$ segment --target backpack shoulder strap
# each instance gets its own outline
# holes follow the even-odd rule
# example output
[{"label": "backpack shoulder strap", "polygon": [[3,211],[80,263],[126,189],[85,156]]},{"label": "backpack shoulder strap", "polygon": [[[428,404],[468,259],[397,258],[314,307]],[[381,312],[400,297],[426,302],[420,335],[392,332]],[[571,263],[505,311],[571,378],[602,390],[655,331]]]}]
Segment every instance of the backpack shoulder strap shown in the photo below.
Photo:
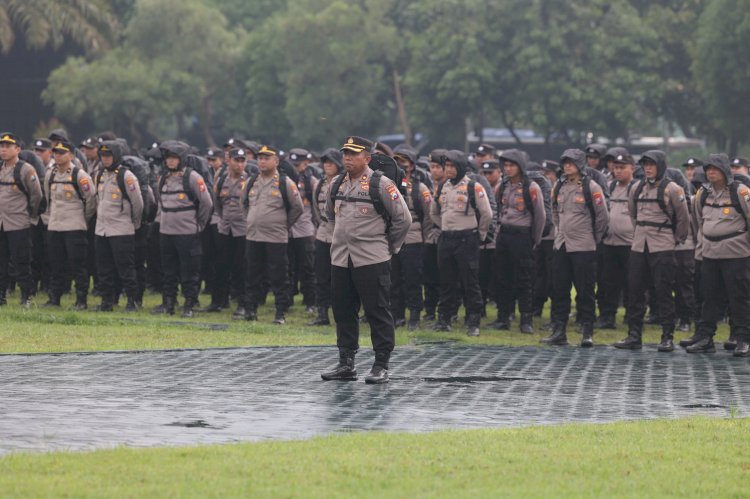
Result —
[{"label": "backpack shoulder strap", "polygon": [[522,192],[525,205],[526,208],[533,218],[534,215],[534,208],[533,203],[531,197],[530,189],[531,181],[526,176],[523,181],[523,188]]},{"label": "backpack shoulder strap", "polygon": [[441,208],[440,199],[445,181],[444,182],[439,184],[436,191],[434,201],[438,207],[438,211],[441,211]]},{"label": "backpack shoulder strap", "polygon": [[116,176],[116,180],[119,188],[122,194],[122,199],[127,199],[130,203],[130,197],[128,191],[126,187],[125,177],[128,170],[125,168],[119,167],[115,170]]},{"label": "backpack shoulder strap", "polygon": [[550,195],[550,199],[553,209],[558,210],[558,196],[562,183],[561,179],[558,179],[552,188]]},{"label": "backpack shoulder strap", "polygon": [[[609,188],[610,194],[612,194],[617,185],[617,180],[614,180],[610,183]],[[630,186],[628,186],[628,192],[629,194],[629,190]]]},{"label": "backpack shoulder strap", "polygon": [[291,209],[290,203],[288,198],[287,183],[287,175],[281,172],[279,174],[279,189],[285,210],[287,212]]},{"label": "backpack shoulder strap", "polygon": [[183,172],[182,182],[184,191],[193,204],[197,206],[199,203],[199,201],[192,189],[190,183],[190,179],[191,175],[194,170],[192,167],[186,167]]},{"label": "backpack shoulder strap", "polygon": [[469,180],[467,187],[467,194],[469,202],[466,206],[465,213],[463,214],[468,214],[468,210],[470,205],[475,211],[477,210],[475,194],[475,188],[476,182],[473,180]]},{"label": "backpack shoulder strap", "polygon": [[380,185],[383,174],[381,171],[374,171],[370,179],[368,191],[370,198],[377,213],[383,216],[386,212],[381,199],[380,194]]},{"label": "backpack shoulder strap", "polygon": [[28,201],[30,196],[24,184],[23,183],[21,171],[24,165],[25,164],[23,160],[19,159],[16,163],[14,167],[14,173],[13,171],[14,178],[14,182],[18,190],[26,196]]},{"label": "backpack shoulder strap", "polygon": [[320,200],[320,196],[325,179],[321,179],[316,186],[314,194],[314,199],[311,200],[311,203],[319,204]]},{"label": "backpack shoulder strap", "polygon": [[73,186],[80,200],[85,202],[85,199],[81,193],[78,178],[81,168],[75,165],[72,170],[72,176],[71,178]]},{"label": "backpack shoulder strap", "polygon": [[248,209],[249,206],[249,194],[254,185],[257,180],[259,173],[252,173],[248,178],[245,185],[242,198],[243,206]]},{"label": "backpack shoulder strap", "polygon": [[589,211],[591,220],[592,228],[592,232],[596,237],[596,213],[593,202],[593,197],[591,191],[591,184],[592,180],[589,176],[585,176],[582,181],[583,190],[585,203]]},{"label": "backpack shoulder strap", "polygon": [[312,205],[313,201],[312,177],[309,169],[304,171],[303,176],[303,181],[305,190],[305,194],[308,200]]},{"label": "backpack shoulder strap", "polygon": [[412,183],[412,188],[411,195],[413,207],[414,210],[417,215],[418,221],[421,223],[424,217],[424,212],[421,205],[421,195],[420,190],[421,184],[418,178],[413,178]]}]

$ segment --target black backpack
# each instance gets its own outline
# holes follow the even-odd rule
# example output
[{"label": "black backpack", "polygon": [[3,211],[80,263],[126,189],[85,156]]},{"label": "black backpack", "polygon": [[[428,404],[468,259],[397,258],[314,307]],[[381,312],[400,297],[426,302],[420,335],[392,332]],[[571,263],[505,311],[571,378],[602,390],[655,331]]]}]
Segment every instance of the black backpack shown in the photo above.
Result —
[{"label": "black backpack", "polygon": [[[59,184],[72,185],[77,195],[84,205],[86,202],[80,191],[80,187],[77,180],[81,168],[77,166],[73,166],[71,174],[71,181],[55,181],[55,174],[56,170],[54,167],[51,171],[49,181],[49,187],[53,184]],[[51,202],[51,193],[46,191],[46,200],[45,209],[50,206]]]},{"label": "black backpack", "polygon": [[[289,212],[291,206],[288,198],[287,185],[287,175],[279,170],[279,189],[283,203],[286,212]],[[242,197],[242,201],[243,205],[246,210],[249,208],[249,195],[250,191],[259,177],[259,173],[254,173],[248,177]],[[223,187],[226,177],[226,176],[219,178],[220,183],[217,182],[219,190]]]},{"label": "black backpack", "polygon": [[[14,185],[17,187],[18,191],[25,195],[27,202],[27,206],[30,202],[30,194],[27,190],[22,180],[21,173],[22,168],[25,163],[21,158],[16,163],[14,167],[13,176],[13,182],[6,182],[0,181],[0,185],[12,186]],[[30,205],[29,210],[30,212]]]},{"label": "black backpack", "polygon": [[[596,212],[594,207],[593,198],[591,191],[591,182],[593,181],[587,174],[581,177],[582,188],[584,196],[584,200],[590,215],[592,227],[592,233],[596,242]],[[558,203],[557,198],[561,187],[563,183],[562,179],[559,178],[552,190],[551,195],[551,202],[554,210],[558,210]]]},{"label": "black backpack", "polygon": [[392,157],[378,153],[373,153],[371,156],[371,160],[369,163],[369,167],[375,172],[380,172],[392,181],[402,196],[406,196],[408,189],[404,171],[396,162]]},{"label": "black backpack", "polygon": [[[157,209],[154,198],[150,194],[148,189],[152,181],[151,169],[147,161],[135,156],[125,156],[120,167],[130,170],[136,177],[138,181],[143,201],[143,208],[142,223],[149,223],[155,220]],[[124,172],[122,173],[122,182],[118,174],[118,186],[124,194],[127,191],[123,190],[124,180]]]},{"label": "black backpack", "polygon": [[[638,221],[636,217],[636,225],[657,227],[660,231],[663,228],[669,228],[674,232],[676,226],[674,216],[669,214],[664,198],[666,187],[673,181],[666,176],[665,176],[660,179],[657,191],[656,199],[640,199],[640,196],[648,180],[644,179],[640,180],[636,188],[634,195],[634,201],[637,207],[638,203],[651,202],[656,202],[661,210],[666,216],[668,221],[660,224],[654,222]],[[638,210],[636,209],[636,215]]]}]

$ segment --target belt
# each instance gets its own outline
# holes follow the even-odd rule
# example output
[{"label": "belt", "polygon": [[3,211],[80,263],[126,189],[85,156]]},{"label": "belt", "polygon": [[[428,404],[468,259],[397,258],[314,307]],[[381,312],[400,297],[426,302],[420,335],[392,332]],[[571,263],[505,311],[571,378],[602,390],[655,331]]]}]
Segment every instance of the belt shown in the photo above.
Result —
[{"label": "belt", "polygon": [[718,242],[729,239],[739,236],[747,234],[747,231],[740,231],[720,236],[708,236],[704,234],[704,238],[712,242]]},{"label": "belt", "polygon": [[520,226],[506,225],[501,225],[500,230],[501,233],[514,234],[531,234],[531,227]]},{"label": "belt", "polygon": [[458,239],[466,237],[473,234],[478,234],[478,229],[465,229],[467,230],[445,231],[441,232],[441,237],[444,237],[446,239]]},{"label": "belt", "polygon": [[662,228],[668,228],[672,229],[673,228],[673,224],[666,222],[661,223],[645,221],[636,221],[636,225],[639,226],[653,227]]}]

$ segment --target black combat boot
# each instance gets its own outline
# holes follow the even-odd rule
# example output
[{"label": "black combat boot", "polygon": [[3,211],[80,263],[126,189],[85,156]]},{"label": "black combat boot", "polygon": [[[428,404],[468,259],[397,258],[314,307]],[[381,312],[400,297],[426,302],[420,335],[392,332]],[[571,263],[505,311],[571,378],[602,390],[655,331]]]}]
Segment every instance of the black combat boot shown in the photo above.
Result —
[{"label": "black combat boot", "polygon": [[275,317],[272,323],[277,325],[281,325],[285,324],[285,315],[283,311],[281,310],[276,310]]},{"label": "black combat boot", "polygon": [[[25,309],[29,308],[31,305],[31,293],[27,291],[22,290],[21,294],[20,303],[21,307]],[[5,298],[3,295],[3,299]],[[0,303],[0,305],[2,304],[4,303]]]},{"label": "black combat boot", "polygon": [[591,348],[594,344],[593,340],[594,328],[592,323],[581,323],[581,329],[582,339],[579,347],[586,348]]},{"label": "black combat boot", "polygon": [[554,323],[552,327],[552,333],[549,337],[541,339],[540,342],[548,345],[557,346],[563,346],[568,345],[566,330],[566,324]]},{"label": "black combat boot", "polygon": [[737,341],[737,343],[732,356],[739,357],[750,357],[750,343],[746,340],[741,340]]},{"label": "black combat boot", "polygon": [[430,322],[435,321],[436,317],[435,316],[435,311],[434,309],[426,308],[425,310],[425,314],[423,318],[424,322]]},{"label": "black combat boot", "polygon": [[496,330],[510,330],[510,325],[509,314],[502,311],[498,310],[497,319],[489,324],[488,326]]},{"label": "black combat boot", "polygon": [[419,327],[421,310],[410,310],[409,320],[406,328],[410,331],[416,331]]},{"label": "black combat boot", "polygon": [[76,311],[80,311],[87,310],[87,295],[85,294],[78,294],[77,297],[75,304],[71,307],[71,310]]},{"label": "black combat boot", "polygon": [[318,316],[307,324],[309,326],[326,326],[330,325],[329,313],[328,312],[328,307],[318,307]]},{"label": "black combat boot", "polygon": [[48,298],[48,301],[41,306],[44,308],[59,307],[60,305],[60,297],[61,296],[57,295],[50,294]]},{"label": "black combat boot", "polygon": [[7,302],[6,293],[0,293],[0,306],[3,306],[7,304]]},{"label": "black combat boot", "polygon": [[240,304],[237,308],[235,312],[233,313],[232,318],[234,320],[244,320],[245,316],[245,308],[244,306]]},{"label": "black combat boot", "polygon": [[673,342],[675,325],[666,325],[662,327],[662,334],[660,343],[657,347],[658,352],[671,352],[674,350],[674,346]]},{"label": "black combat boot", "polygon": [[183,311],[181,315],[182,318],[193,318],[195,314],[194,313],[194,309],[196,302],[194,299],[188,298],[185,302],[183,307]]},{"label": "black combat boot", "polygon": [[520,321],[520,329],[521,333],[528,334],[533,334],[533,315],[529,313],[522,313]]},{"label": "black combat boot", "polygon": [[727,341],[723,343],[723,348],[728,351],[736,350],[735,349],[738,343],[737,338],[737,337],[734,331],[734,328],[730,327],[730,335]]},{"label": "black combat boot", "polygon": [[480,327],[479,329],[480,321],[480,316],[477,314],[472,314],[468,316],[466,321],[467,325],[467,335],[471,337],[478,337],[480,334]]},{"label": "black combat boot", "polygon": [[219,303],[212,300],[212,302],[206,307],[202,309],[201,308],[201,312],[208,313],[217,313],[222,311],[222,307]]},{"label": "black combat boot", "polygon": [[686,348],[686,353],[713,353],[716,351],[712,335],[707,335],[703,334],[696,342]]},{"label": "black combat boot", "polygon": [[451,330],[450,318],[446,317],[440,316],[437,322],[432,326],[433,331],[442,332],[450,332]]},{"label": "black combat boot", "polygon": [[628,333],[628,336],[624,339],[618,342],[614,343],[614,347],[619,349],[634,350],[638,350],[642,349],[642,328],[631,326]]},{"label": "black combat boot", "polygon": [[344,381],[353,381],[357,380],[358,375],[354,364],[356,351],[343,348],[339,348],[339,362],[332,370],[322,373],[321,374],[321,378],[325,381],[337,380]]},{"label": "black combat boot", "polygon": [[128,313],[132,313],[137,312],[138,308],[137,304],[136,303],[136,299],[133,297],[129,296],[125,307],[124,312]]},{"label": "black combat boot", "polygon": [[245,308],[245,312],[244,319],[247,321],[256,321],[257,319],[257,312],[255,309],[248,307]]},{"label": "black combat boot", "polygon": [[406,325],[406,321],[404,317],[400,317],[398,318],[394,318],[394,328],[397,328],[402,327]]},{"label": "black combat boot", "polygon": [[616,329],[616,323],[614,315],[600,315],[598,319],[595,322],[594,327],[597,329]]},{"label": "black combat boot", "polygon": [[692,345],[701,339],[700,335],[696,332],[690,337],[679,341],[679,346],[684,348],[688,347]]},{"label": "black combat boot", "polygon": [[389,382],[389,362],[390,352],[384,351],[376,351],[374,364],[370,371],[365,378],[365,382],[368,384],[383,384]]},{"label": "black combat boot", "polygon": [[683,319],[685,318],[678,320],[678,324],[677,329],[681,332],[689,332],[691,329],[691,323],[690,319]]},{"label": "black combat boot", "polygon": [[161,304],[153,308],[150,312],[152,314],[163,314],[174,315],[175,298],[169,297],[164,296]]}]

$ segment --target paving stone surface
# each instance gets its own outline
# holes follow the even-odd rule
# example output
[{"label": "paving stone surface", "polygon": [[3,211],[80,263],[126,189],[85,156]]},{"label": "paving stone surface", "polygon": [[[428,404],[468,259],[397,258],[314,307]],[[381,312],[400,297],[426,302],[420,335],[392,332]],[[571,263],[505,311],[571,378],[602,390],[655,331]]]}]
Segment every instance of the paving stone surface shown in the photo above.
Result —
[{"label": "paving stone surface", "polygon": [[361,352],[356,359],[361,374],[359,382],[321,382],[319,372],[335,364],[337,353],[333,347],[249,348],[154,352],[0,356],[0,454],[21,450],[93,449],[118,445],[148,446],[218,443],[253,440],[303,438],[335,432],[368,430],[427,431],[448,428],[502,427],[570,422],[598,422],[705,414],[750,416],[750,362],[721,352],[714,355],[660,354],[651,349],[627,353],[603,346],[591,349],[561,348],[462,346],[445,344],[397,348],[392,360],[392,383],[381,386],[366,385],[363,379],[373,360],[372,352]]}]

